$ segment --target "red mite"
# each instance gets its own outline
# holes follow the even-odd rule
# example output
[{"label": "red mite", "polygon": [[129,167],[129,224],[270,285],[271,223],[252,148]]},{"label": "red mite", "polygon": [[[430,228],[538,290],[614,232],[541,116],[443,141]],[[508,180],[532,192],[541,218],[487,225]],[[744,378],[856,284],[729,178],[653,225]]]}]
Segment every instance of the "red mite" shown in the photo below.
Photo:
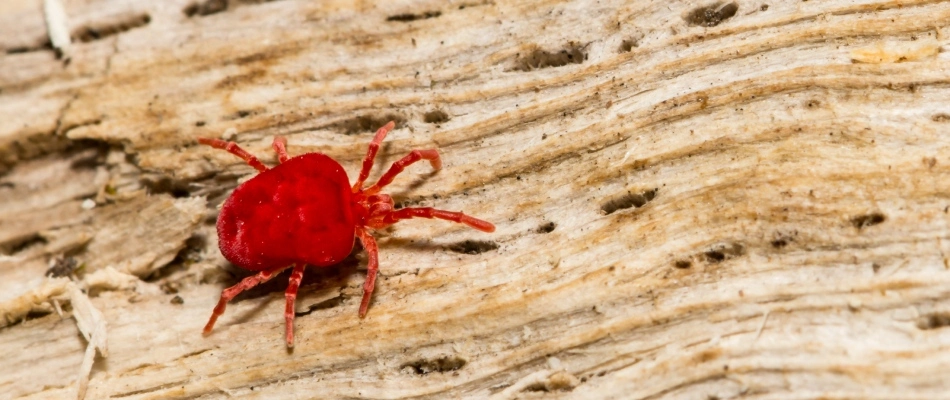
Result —
[{"label": "red mite", "polygon": [[485,232],[494,232],[494,224],[460,213],[424,207],[410,207],[395,209],[392,197],[379,192],[409,165],[421,160],[428,160],[436,171],[442,166],[436,149],[415,150],[393,164],[377,183],[364,189],[363,185],[369,174],[382,141],[395,124],[391,121],[377,131],[369,147],[356,183],[350,186],[348,177],[340,164],[325,154],[309,153],[289,158],[286,151],[286,138],[274,137],[272,145],[281,164],[269,169],[255,157],[234,143],[216,139],[199,138],[200,143],[230,152],[258,170],[259,174],[237,187],[223,205],[217,223],[220,251],[230,262],[244,269],[260,272],[222,291],[220,299],[203,331],[208,335],[230,300],[243,291],[267,281],[285,269],[293,267],[285,294],[286,341],[290,348],[294,342],[293,325],[296,296],[306,265],[321,267],[337,264],[349,255],[358,237],[368,254],[368,266],[359,313],[360,318],[366,316],[378,269],[378,247],[368,229],[380,229],[410,218],[437,218],[464,224]]}]

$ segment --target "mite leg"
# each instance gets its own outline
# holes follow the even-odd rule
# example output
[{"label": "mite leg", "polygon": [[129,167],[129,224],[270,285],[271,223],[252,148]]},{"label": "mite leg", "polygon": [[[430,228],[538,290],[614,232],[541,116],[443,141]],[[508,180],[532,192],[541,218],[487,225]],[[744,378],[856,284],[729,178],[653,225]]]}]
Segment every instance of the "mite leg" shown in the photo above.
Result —
[{"label": "mite leg", "polygon": [[261,172],[266,171],[268,168],[257,159],[256,157],[239,147],[236,143],[217,139],[203,138],[199,138],[198,142],[212,147],[218,149],[223,149],[244,160],[247,164]]},{"label": "mite leg", "polygon": [[364,229],[357,229],[356,233],[368,255],[368,266],[367,275],[364,284],[364,291],[359,311],[359,317],[362,318],[366,315],[372,294],[374,290],[375,283],[378,270],[378,248],[375,239]]},{"label": "mite leg", "polygon": [[422,207],[418,208],[404,208],[394,211],[383,218],[383,225],[387,226],[404,219],[417,218],[441,219],[464,224],[472,228],[485,232],[494,232],[495,226],[489,222],[469,216],[460,212],[455,212],[436,209],[428,207]]},{"label": "mite leg", "polygon": [[421,160],[429,160],[434,171],[441,169],[441,160],[438,151],[434,149],[425,149],[423,150],[414,150],[400,160],[396,161],[384,175],[372,186],[366,189],[364,193],[371,195],[377,193],[384,187],[392,182],[398,174],[404,171],[405,168],[412,164]]},{"label": "mite leg", "polygon": [[368,177],[373,165],[381,143],[389,132],[394,128],[395,124],[392,120],[378,130],[374,138],[370,143],[368,147],[367,153],[363,161],[361,171],[356,183],[353,186],[353,192],[357,192],[361,189],[363,184]]},{"label": "mite leg", "polygon": [[224,313],[227,303],[240,293],[269,280],[288,267],[284,267],[268,271],[263,271],[255,275],[246,278],[237,284],[222,291],[220,299],[213,311],[212,315],[203,330],[204,335],[210,334],[218,317]]},{"label": "mite leg", "polygon": [[288,347],[294,347],[294,339],[293,326],[295,314],[295,300],[297,296],[297,292],[301,282],[306,264],[299,264],[294,266],[293,270],[289,279],[289,284],[285,292],[286,302],[285,312],[286,326],[286,339]]},{"label": "mite leg", "polygon": [[289,158],[286,148],[287,144],[286,138],[279,136],[275,136],[272,143],[272,146],[275,152],[277,153],[279,162],[282,163],[286,162]]}]

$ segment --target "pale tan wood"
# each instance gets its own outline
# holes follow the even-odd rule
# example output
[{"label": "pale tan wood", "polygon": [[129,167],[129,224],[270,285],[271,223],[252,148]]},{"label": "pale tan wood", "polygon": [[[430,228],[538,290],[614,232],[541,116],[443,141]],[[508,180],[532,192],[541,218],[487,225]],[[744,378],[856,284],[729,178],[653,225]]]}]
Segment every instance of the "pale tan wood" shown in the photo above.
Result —
[{"label": "pale tan wood", "polygon": [[[215,14],[213,2],[92,0],[64,1],[74,38],[68,65],[42,44],[45,33],[38,1],[16,0],[0,5],[0,158],[0,304],[7,304],[0,334],[0,398],[72,398],[85,346],[64,299],[64,316],[35,296],[51,260],[64,254],[85,265],[76,275],[108,323],[108,358],[96,360],[86,398],[487,398],[941,398],[950,392],[950,64],[947,52],[950,2],[869,0],[696,2],[692,1],[233,1]],[[413,166],[390,187],[398,202],[464,211],[497,223],[491,235],[439,221],[410,221],[378,233],[382,272],[367,319],[356,318],[366,259],[361,253],[334,269],[308,270],[297,304],[297,347],[288,353],[283,340],[283,276],[231,304],[210,337],[200,334],[221,289],[247,275],[230,269],[218,251],[214,225],[217,204],[254,171],[230,155],[195,145],[198,136],[231,138],[268,163],[276,162],[269,143],[274,135],[287,135],[291,155],[318,150],[335,157],[354,177],[373,129],[391,119],[399,123],[380,153],[375,174],[412,148],[437,147],[443,155],[444,170],[431,175],[427,165]]]}]

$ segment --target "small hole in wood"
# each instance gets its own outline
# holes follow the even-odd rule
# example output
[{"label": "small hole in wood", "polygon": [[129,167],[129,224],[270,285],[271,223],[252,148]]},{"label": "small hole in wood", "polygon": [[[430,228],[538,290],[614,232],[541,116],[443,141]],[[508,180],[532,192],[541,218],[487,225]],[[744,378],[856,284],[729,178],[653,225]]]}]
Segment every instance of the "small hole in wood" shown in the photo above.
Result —
[{"label": "small hole in wood", "polygon": [[425,375],[433,372],[437,372],[441,373],[459,370],[467,364],[466,360],[457,356],[445,356],[434,359],[421,359],[406,363],[400,366],[400,369],[408,369],[418,375]]},{"label": "small hole in wood", "polygon": [[556,229],[556,223],[552,222],[546,222],[548,223],[541,224],[536,230],[536,232],[544,234],[552,232]]},{"label": "small hole in wood", "polygon": [[426,19],[434,18],[438,17],[442,15],[441,11],[426,11],[418,14],[408,13],[394,15],[387,17],[386,21],[405,22],[409,22]]},{"label": "small hole in wood", "polygon": [[643,206],[654,199],[658,189],[655,188],[637,193],[626,192],[627,193],[616,198],[609,200],[601,206],[601,210],[607,215],[611,214],[619,210],[635,207],[639,208]]},{"label": "small hole in wood", "polygon": [[862,229],[882,223],[886,220],[886,216],[882,213],[878,212],[876,212],[865,215],[858,216],[851,219],[851,223],[854,227],[858,229]]},{"label": "small hole in wood", "polygon": [[81,42],[88,42],[98,40],[146,25],[152,20],[149,14],[139,14],[124,18],[119,20],[100,23],[94,23],[75,29],[71,35],[74,40]]},{"label": "small hole in wood", "polygon": [[632,51],[632,49],[638,47],[639,45],[638,41],[633,39],[627,39],[622,41],[618,51],[621,53],[626,53]]},{"label": "small hole in wood", "polygon": [[437,109],[424,114],[424,122],[433,124],[438,123],[442,123],[447,121],[450,119],[447,113],[441,110]]},{"label": "small hole in wood", "polygon": [[587,59],[587,55],[584,51],[584,47],[571,41],[566,47],[558,51],[552,52],[541,49],[537,49],[523,56],[519,56],[516,60],[513,70],[518,71],[526,72],[549,67],[560,67],[572,64],[581,64]]},{"label": "small hole in wood", "polygon": [[195,2],[190,4],[183,9],[183,13],[189,18],[197,16],[202,17],[222,12],[228,9],[228,0],[204,0],[206,1]]},{"label": "small hole in wood", "polygon": [[405,118],[399,115],[390,113],[382,115],[374,114],[367,114],[348,119],[333,124],[329,127],[342,131],[343,134],[350,135],[373,132],[386,124],[390,121],[396,122],[396,129],[400,128],[405,123]]},{"label": "small hole in wood", "polygon": [[726,3],[721,2],[697,8],[691,11],[685,18],[688,24],[692,26],[698,26],[711,27],[719,25],[722,22],[735,16],[738,10],[738,4],[734,2]]},{"label": "small hole in wood", "polygon": [[462,242],[457,243],[447,246],[448,250],[462,254],[474,255],[483,253],[488,251],[495,250],[499,247],[495,242],[487,241],[479,241],[467,240]]},{"label": "small hole in wood", "polygon": [[950,313],[934,313],[932,314],[923,316],[918,319],[917,323],[917,327],[922,330],[928,330],[941,328],[945,327],[950,326]]}]

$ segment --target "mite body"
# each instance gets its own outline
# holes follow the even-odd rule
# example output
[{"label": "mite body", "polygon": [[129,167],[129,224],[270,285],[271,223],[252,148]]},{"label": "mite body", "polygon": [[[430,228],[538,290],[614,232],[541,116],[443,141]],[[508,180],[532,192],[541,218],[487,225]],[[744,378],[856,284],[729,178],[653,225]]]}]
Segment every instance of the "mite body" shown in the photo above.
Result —
[{"label": "mite body", "polygon": [[222,291],[220,299],[204,329],[205,335],[210,333],[217,319],[224,311],[228,302],[240,293],[272,278],[285,269],[292,268],[286,293],[286,338],[288,347],[292,347],[294,340],[293,327],[295,298],[306,266],[324,267],[336,264],[348,256],[358,237],[368,254],[368,268],[359,313],[360,318],[366,316],[378,269],[378,248],[369,230],[384,228],[404,219],[417,218],[437,218],[464,224],[485,232],[493,232],[495,228],[491,223],[461,213],[422,207],[395,208],[392,198],[379,192],[409,165],[421,160],[428,160],[434,169],[440,169],[441,163],[438,152],[434,149],[414,150],[391,166],[373,186],[362,188],[372,167],[381,142],[395,124],[391,122],[378,130],[368,149],[357,181],[351,187],[348,177],[340,164],[324,154],[310,153],[291,158],[286,153],[286,139],[277,136],[272,143],[280,164],[270,169],[235,143],[214,139],[200,138],[199,142],[234,154],[259,171],[258,175],[237,187],[223,205],[217,223],[220,250],[227,260],[238,266],[258,273]]}]

